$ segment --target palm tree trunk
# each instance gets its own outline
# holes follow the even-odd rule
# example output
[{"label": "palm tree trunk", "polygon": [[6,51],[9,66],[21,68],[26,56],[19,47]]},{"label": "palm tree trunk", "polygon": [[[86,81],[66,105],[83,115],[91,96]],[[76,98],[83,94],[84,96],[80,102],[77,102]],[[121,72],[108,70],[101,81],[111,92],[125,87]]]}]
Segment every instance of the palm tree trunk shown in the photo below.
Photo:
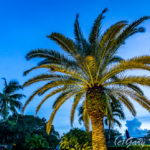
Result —
[{"label": "palm tree trunk", "polygon": [[107,149],[104,133],[103,118],[101,118],[91,117],[92,129],[92,144],[93,150],[107,150]]}]

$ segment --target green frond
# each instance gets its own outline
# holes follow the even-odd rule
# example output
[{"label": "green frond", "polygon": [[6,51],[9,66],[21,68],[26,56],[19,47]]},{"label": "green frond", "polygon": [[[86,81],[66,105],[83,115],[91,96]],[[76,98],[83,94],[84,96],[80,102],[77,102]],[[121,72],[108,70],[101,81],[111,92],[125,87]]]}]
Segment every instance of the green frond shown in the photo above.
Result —
[{"label": "green frond", "polygon": [[79,15],[77,13],[74,25],[74,33],[76,42],[75,43],[76,49],[79,54],[78,53],[78,57],[77,55],[76,58],[78,61],[82,58],[86,56],[88,51],[89,51],[89,46],[85,39],[84,38],[81,31],[78,20]]},{"label": "green frond", "polygon": [[57,32],[53,33],[50,35],[46,37],[51,38],[49,39],[54,40],[59,46],[60,44],[60,46],[63,50],[67,52],[73,56],[76,54],[75,46],[73,40],[70,39],[59,33],[55,33]]},{"label": "green frond", "polygon": [[143,91],[136,85],[132,84],[129,83],[127,86],[128,87],[135,91],[136,92],[140,95],[144,95]]},{"label": "green frond", "polygon": [[145,64],[132,61],[128,60],[130,61],[122,61],[120,64],[116,65],[113,67],[106,73],[105,74],[101,80],[99,81],[98,85],[102,84],[103,82],[120,73],[124,71],[136,69],[138,69],[150,71],[150,66],[145,65]]},{"label": "green frond", "polygon": [[112,108],[109,100],[107,100],[107,110],[106,108],[107,112],[106,110],[107,119],[109,120],[109,124],[111,124],[111,121],[112,123],[114,119],[113,116]]},{"label": "green frond", "polygon": [[98,78],[100,71],[101,70],[105,69],[101,67],[103,66],[102,63],[106,64],[105,63],[107,64],[107,60],[109,62],[110,57],[111,59],[110,55],[111,56],[110,54],[112,49],[111,48],[113,44],[115,39],[118,34],[122,29],[123,28],[127,25],[126,21],[122,21],[118,22],[109,28],[104,34],[100,40],[98,50],[96,55],[98,63],[98,65],[97,78]]},{"label": "green frond", "polygon": [[79,94],[83,92],[81,89],[80,91],[76,92],[71,92],[71,90],[69,94],[69,91],[67,95],[66,93],[66,95],[62,96],[61,100],[59,100],[55,106],[53,111],[51,115],[49,120],[48,121],[46,128],[47,133],[49,134],[50,132],[52,123],[55,115],[57,111],[63,103],[69,99],[73,96],[77,94]]},{"label": "green frond", "polygon": [[[71,80],[67,80],[61,79],[63,80],[60,79],[57,81],[61,80],[62,81],[62,85],[60,81],[60,84],[53,86],[56,87],[63,86],[63,85],[68,89],[73,89],[84,88],[85,90],[86,86],[87,85],[83,85],[82,83],[75,81],[77,80],[73,80],[69,79]],[[52,88],[50,87],[51,88],[47,88],[38,94],[40,95],[40,96],[44,94]]]},{"label": "green frond", "polygon": [[132,61],[145,64],[150,64],[150,56],[136,56],[138,57],[134,57],[130,59],[128,60],[131,61]]},{"label": "green frond", "polygon": [[27,100],[24,105],[22,110],[22,114],[23,114],[27,106],[32,100],[36,95],[42,91],[43,91],[44,88],[45,90],[45,85],[39,88],[35,91],[33,93]]},{"label": "green frond", "polygon": [[[134,84],[128,83],[130,84],[123,84],[123,83],[120,85],[118,86],[125,86],[125,88],[128,88],[135,91],[136,92],[140,95],[144,95],[144,94],[141,88]],[[112,77],[113,81],[121,80],[120,79],[120,78],[116,76],[114,76]]]},{"label": "green frond", "polygon": [[101,22],[104,18],[104,13],[108,10],[105,8],[98,16],[95,21],[92,28],[91,32],[89,36],[89,41],[92,45],[97,43],[97,42],[99,35],[99,31],[101,26]]},{"label": "green frond", "polygon": [[133,105],[128,98],[120,93],[119,95],[119,99],[129,110],[132,114],[134,116],[136,116],[136,112]]},{"label": "green frond", "polygon": [[79,14],[77,14],[76,17],[74,24],[74,32],[75,38],[77,42],[81,42],[82,36],[81,30],[79,24],[78,20],[79,16]]},{"label": "green frond", "polygon": [[54,60],[61,58],[63,55],[59,52],[49,49],[36,49],[34,50],[33,50],[28,53],[27,52],[26,59],[29,60],[35,58],[41,58],[52,59],[56,59]]},{"label": "green frond", "polygon": [[81,94],[76,95],[71,109],[71,117],[70,122],[71,120],[71,126],[73,126],[74,118],[75,111],[78,104],[82,97],[83,93],[79,93]]},{"label": "green frond", "polygon": [[87,132],[89,132],[90,128],[89,130],[90,118],[87,111],[86,107],[84,105],[83,115],[83,119],[85,127]]},{"label": "green frond", "polygon": [[131,98],[137,102],[143,107],[146,109],[150,112],[150,99],[149,101],[146,97],[138,95],[134,94],[136,95],[130,95]]},{"label": "green frond", "polygon": [[40,93],[44,91],[45,93],[46,90],[50,90],[50,89],[61,85],[65,85],[69,84],[67,85],[75,84],[77,83],[73,80],[74,81],[65,80],[67,81],[64,80],[60,81],[62,80],[58,81],[52,81],[46,84],[38,89],[34,92],[33,93],[26,102],[23,108],[22,113],[24,113],[24,111],[29,103],[30,103],[35,96]]},{"label": "green frond", "polygon": [[66,60],[65,56],[64,58],[60,58],[59,60],[55,59],[45,59],[39,62],[38,65],[41,66],[39,65],[49,64],[53,64],[63,66],[67,68],[70,67],[77,70],[80,69],[79,66],[75,61],[68,58]]},{"label": "green frond", "polygon": [[116,52],[119,48],[119,47],[125,43],[125,40],[131,36],[136,33],[141,32],[141,27],[139,28],[137,28],[142,22],[148,19],[150,19],[150,17],[148,16],[144,16],[130,24],[122,31],[123,32],[119,34],[114,43],[112,47],[112,53],[111,55],[115,54]]},{"label": "green frond", "polygon": [[64,100],[60,101],[54,109],[53,112],[52,112],[50,117],[48,121],[46,126],[46,130],[47,134],[49,134],[51,130],[52,123],[56,113],[58,110],[67,99],[62,99]]},{"label": "green frond", "polygon": [[31,71],[42,68],[45,69],[43,68],[47,69],[51,69],[49,68],[49,64],[45,64],[43,65],[39,65],[34,67],[30,69],[25,71],[23,75],[26,75],[30,73]]},{"label": "green frond", "polygon": [[65,55],[60,53],[60,52],[48,49],[35,49],[37,50],[33,50],[26,55],[26,59],[29,60],[33,58],[45,58],[44,60],[40,61],[39,65],[48,64],[56,64],[65,65],[67,68],[67,66],[71,66],[76,68],[78,67],[76,62],[70,57],[66,57]]},{"label": "green frond", "polygon": [[54,90],[49,94],[44,97],[44,98],[37,107],[36,110],[35,114],[37,114],[41,107],[47,99],[48,99],[58,93],[64,91],[62,90],[67,89],[63,87],[61,88],[57,88],[59,89]]},{"label": "green frond", "polygon": [[53,65],[51,65],[50,68],[52,72],[59,72],[64,74],[69,75],[80,81],[82,81],[82,82],[87,84],[88,86],[89,84],[85,76],[83,76],[85,75],[81,73],[74,69],[65,68]]},{"label": "green frond", "polygon": [[72,95],[73,94],[74,95],[80,93],[85,92],[85,89],[81,88],[77,88],[75,87],[71,89],[72,88],[70,88],[62,93],[62,95],[61,93],[55,101],[53,105],[53,108],[55,108],[59,102],[63,100],[65,98],[69,99],[68,98],[70,97],[70,93]]},{"label": "green frond", "polygon": [[25,87],[37,82],[46,81],[53,81],[57,80],[58,82],[60,80],[75,79],[71,77],[66,75],[52,74],[42,74],[37,76],[36,76],[32,78],[25,82],[23,86]]},{"label": "green frond", "polygon": [[126,77],[116,81],[109,82],[103,85],[104,86],[112,85],[117,84],[115,85],[119,84],[117,85],[121,84],[119,85],[123,84],[127,84],[126,85],[133,83],[131,84],[138,84],[146,86],[150,86],[150,77],[142,76],[128,76],[130,77]]}]

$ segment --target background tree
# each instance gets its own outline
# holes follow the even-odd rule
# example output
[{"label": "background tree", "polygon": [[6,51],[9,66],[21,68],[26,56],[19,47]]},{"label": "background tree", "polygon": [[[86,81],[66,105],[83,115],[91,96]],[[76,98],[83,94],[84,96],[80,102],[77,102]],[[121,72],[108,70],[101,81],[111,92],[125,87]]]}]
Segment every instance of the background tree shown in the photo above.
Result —
[{"label": "background tree", "polygon": [[49,145],[47,141],[43,136],[36,134],[26,140],[25,143],[25,148],[29,149],[30,150],[47,150],[49,147]]},{"label": "background tree", "polygon": [[17,81],[13,80],[11,80],[8,84],[7,81],[5,78],[3,78],[4,82],[4,87],[2,92],[0,92],[0,114],[4,120],[6,120],[10,113],[10,112],[14,114],[17,114],[17,109],[20,110],[22,105],[23,104],[19,101],[24,97],[26,96],[17,92],[19,91],[17,90],[22,90],[22,87]]},{"label": "background tree", "polygon": [[131,112],[135,117],[136,112],[130,100],[130,97],[146,109],[150,111],[150,101],[146,98],[141,90],[137,85],[138,84],[145,86],[150,86],[150,77],[141,75],[142,76],[126,75],[122,73],[129,70],[140,69],[150,71],[150,56],[144,56],[136,57],[126,60],[122,59],[116,55],[118,50],[125,42],[128,38],[136,33],[145,31],[142,27],[138,27],[142,22],[150,18],[150,17],[145,16],[129,24],[125,21],[120,21],[114,24],[104,32],[101,31],[101,25],[106,9],[104,9],[96,19],[89,36],[88,41],[84,38],[80,29],[78,21],[78,15],[77,15],[74,26],[75,40],[72,40],[59,33],[51,33],[48,37],[62,47],[63,52],[46,49],[37,49],[30,52],[26,55],[27,60],[34,58],[39,58],[43,59],[38,64],[38,65],[28,70],[24,73],[25,75],[34,70],[41,68],[47,69],[47,72],[34,77],[24,83],[24,87],[26,87],[42,81],[47,83],[35,90],[26,102],[24,106],[23,111],[36,95],[40,95],[47,94],[37,107],[36,112],[37,113],[45,101],[55,94],[59,94],[59,95],[53,105],[54,109],[47,124],[47,133],[50,132],[53,120],[56,113],[65,102],[72,97],[74,97],[71,113],[71,124],[73,124],[75,110],[80,100],[85,100],[86,110],[85,114],[88,114],[89,118],[85,115],[87,121],[91,120],[92,126],[92,142],[93,150],[103,150],[107,149],[104,134],[103,119],[109,110],[111,113],[110,100],[106,97],[115,97],[123,103]]},{"label": "background tree", "polygon": [[12,115],[14,116],[10,116],[8,120],[0,123],[0,143],[5,144],[16,144],[15,149],[16,150],[23,150],[25,149],[24,145],[25,141],[34,135],[39,135],[46,139],[46,140],[49,144],[49,149],[52,150],[56,149],[56,147],[59,143],[59,133],[55,131],[53,125],[52,128],[50,135],[49,136],[46,132],[46,121],[43,117],[43,119],[38,118],[40,117],[36,117],[29,115],[21,116],[23,115]]}]

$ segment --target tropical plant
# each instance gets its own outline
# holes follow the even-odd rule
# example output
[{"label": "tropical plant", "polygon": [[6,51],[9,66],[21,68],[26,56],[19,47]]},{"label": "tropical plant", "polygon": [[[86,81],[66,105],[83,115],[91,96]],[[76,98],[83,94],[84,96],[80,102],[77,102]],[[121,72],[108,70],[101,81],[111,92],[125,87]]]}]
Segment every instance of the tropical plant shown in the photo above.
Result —
[{"label": "tropical plant", "polygon": [[18,90],[22,90],[22,87],[17,81],[13,80],[11,80],[8,84],[5,78],[1,78],[4,80],[4,87],[2,92],[0,92],[0,115],[2,116],[3,120],[6,120],[10,113],[10,112],[14,114],[17,114],[17,110],[21,109],[22,103],[20,101],[24,96],[25,98],[25,95],[18,93],[17,94]]},{"label": "tropical plant", "polygon": [[105,9],[96,19],[92,28],[88,40],[84,38],[79,26],[78,19],[78,14],[75,20],[74,29],[75,39],[74,41],[63,35],[55,32],[49,35],[48,37],[62,47],[63,53],[62,52],[49,49],[39,49],[33,50],[27,54],[26,58],[29,60],[33,58],[40,58],[42,59],[38,65],[24,72],[25,76],[30,72],[42,68],[47,70],[47,72],[34,77],[24,83],[24,88],[38,82],[47,82],[32,93],[32,94],[26,102],[23,108],[23,112],[36,95],[42,95],[47,93],[44,99],[37,105],[36,114],[38,112],[44,102],[54,95],[59,93],[59,95],[53,105],[54,110],[53,111],[50,118],[47,123],[47,133],[50,132],[53,120],[56,113],[65,102],[72,97],[74,97],[71,113],[71,124],[73,124],[75,110],[80,100],[84,100],[86,105],[85,118],[87,123],[91,119],[92,129],[92,140],[93,150],[103,150],[107,149],[104,134],[103,119],[105,116],[107,111],[111,111],[110,102],[107,97],[114,97],[121,101],[131,112],[135,117],[136,112],[130,100],[130,97],[148,110],[150,110],[150,102],[144,95],[142,91],[137,84],[145,86],[150,86],[150,77],[142,75],[140,76],[122,74],[126,71],[137,69],[147,70],[150,71],[150,56],[140,56],[125,60],[116,55],[118,50],[125,42],[129,37],[137,33],[145,31],[143,27],[137,27],[144,21],[150,18],[150,17],[145,16],[129,24],[125,21],[119,21],[113,25],[103,33],[101,31],[101,23],[104,17]]},{"label": "tropical plant", "polygon": [[77,128],[73,128],[75,129],[72,129],[67,133],[62,136],[61,141],[59,145],[60,150],[91,150],[92,148],[91,133],[87,133],[87,132]]}]

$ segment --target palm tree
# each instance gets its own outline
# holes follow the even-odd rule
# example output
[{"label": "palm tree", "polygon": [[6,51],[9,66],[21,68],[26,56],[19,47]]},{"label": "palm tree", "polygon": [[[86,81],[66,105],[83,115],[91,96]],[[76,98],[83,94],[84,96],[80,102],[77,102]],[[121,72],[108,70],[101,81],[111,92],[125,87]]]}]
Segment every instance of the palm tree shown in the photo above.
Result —
[{"label": "palm tree", "polygon": [[8,84],[5,78],[1,78],[4,80],[4,87],[2,92],[0,92],[0,115],[2,116],[3,120],[6,120],[10,113],[11,111],[13,114],[17,114],[17,109],[21,109],[22,103],[21,105],[20,99],[26,96],[24,95],[16,92],[21,89],[22,89],[22,87],[17,81],[11,80]]},{"label": "palm tree", "polygon": [[126,76],[122,74],[127,70],[140,69],[150,71],[150,56],[145,56],[135,57],[127,60],[123,60],[115,54],[119,49],[131,35],[144,31],[143,27],[138,27],[142,22],[150,18],[150,17],[145,16],[129,24],[125,21],[120,21],[116,23],[103,33],[100,31],[101,27],[101,23],[104,17],[105,9],[96,19],[89,36],[88,41],[84,38],[80,29],[78,21],[78,15],[77,15],[74,26],[75,40],[72,40],[65,36],[59,33],[52,33],[47,37],[59,44],[63,51],[57,51],[49,49],[35,49],[28,53],[26,57],[28,61],[33,58],[41,58],[42,60],[34,67],[28,70],[24,74],[26,75],[32,71],[40,68],[47,69],[47,72],[36,76],[24,83],[24,87],[30,86],[34,83],[43,82],[47,82],[32,93],[32,94],[26,102],[23,108],[23,113],[27,106],[36,95],[42,95],[47,93],[44,99],[37,105],[36,114],[38,112],[44,102],[54,95],[59,93],[59,95],[53,105],[53,111],[50,118],[47,123],[47,133],[50,132],[53,120],[56,113],[63,104],[73,96],[74,100],[71,111],[71,124],[73,124],[75,110],[78,104],[81,100],[85,100],[87,112],[92,125],[92,140],[93,150],[103,150],[107,149],[104,134],[103,119],[110,106],[110,101],[105,97],[111,97],[113,96],[120,100],[131,112],[134,116],[136,112],[130,100],[130,97],[148,110],[150,110],[150,102],[143,94],[137,84],[145,86],[150,86],[150,76]]}]

